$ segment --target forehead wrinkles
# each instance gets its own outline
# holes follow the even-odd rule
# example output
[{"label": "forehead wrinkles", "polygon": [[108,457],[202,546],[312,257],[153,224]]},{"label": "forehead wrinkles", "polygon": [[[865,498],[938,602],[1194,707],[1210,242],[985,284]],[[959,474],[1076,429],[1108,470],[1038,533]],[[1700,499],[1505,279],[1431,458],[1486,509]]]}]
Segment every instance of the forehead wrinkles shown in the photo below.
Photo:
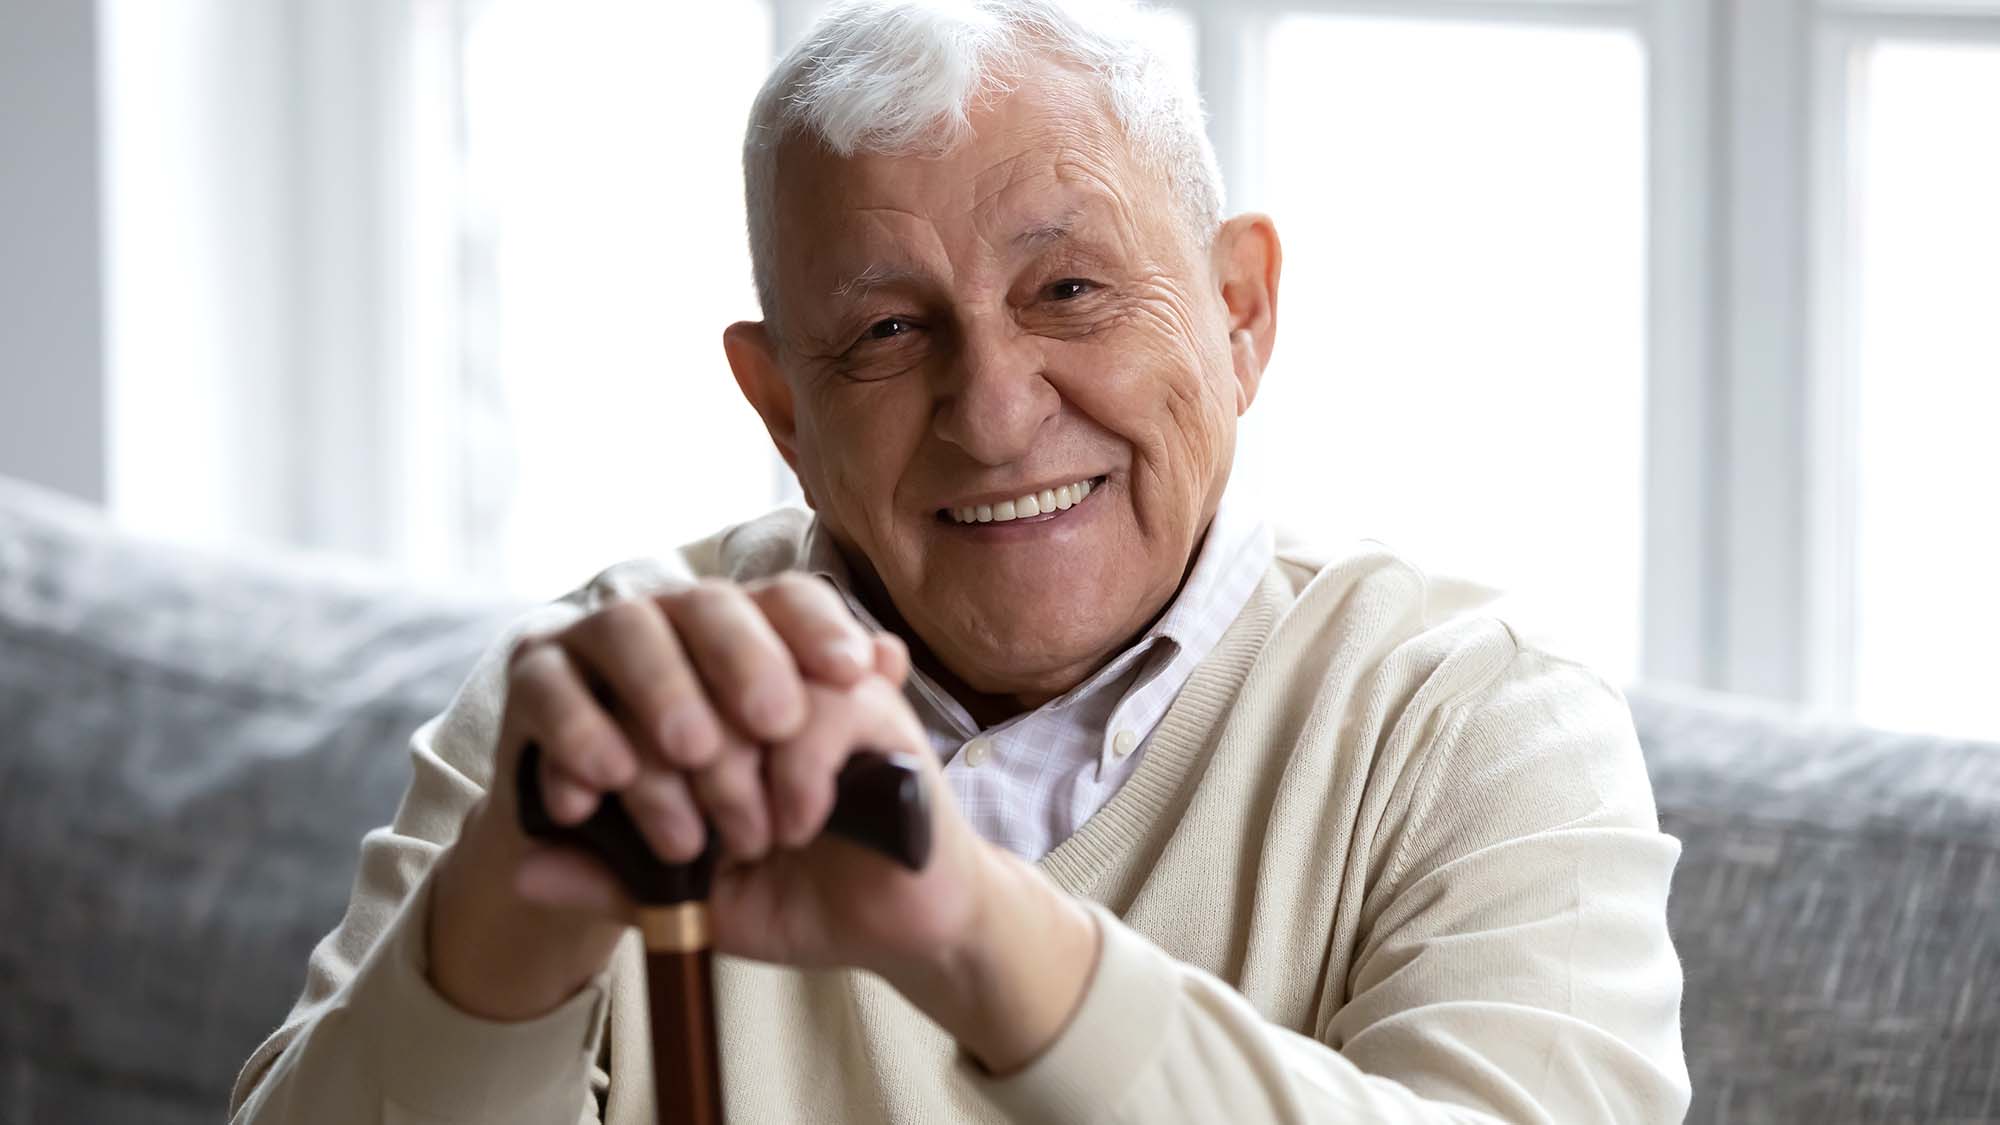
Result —
[{"label": "forehead wrinkles", "polygon": [[1135,210],[1112,169],[1095,148],[1067,146],[1015,154],[980,175],[970,217],[976,237],[1001,260],[1015,250],[1015,237],[1037,226],[1074,227],[1129,250],[1137,233],[1133,225]]},{"label": "forehead wrinkles", "polygon": [[911,273],[950,280],[952,266],[943,235],[930,215],[890,205],[834,205],[827,214],[840,217],[831,222],[814,222],[794,240],[801,273],[811,287],[812,306],[826,299],[864,292],[885,278]]}]

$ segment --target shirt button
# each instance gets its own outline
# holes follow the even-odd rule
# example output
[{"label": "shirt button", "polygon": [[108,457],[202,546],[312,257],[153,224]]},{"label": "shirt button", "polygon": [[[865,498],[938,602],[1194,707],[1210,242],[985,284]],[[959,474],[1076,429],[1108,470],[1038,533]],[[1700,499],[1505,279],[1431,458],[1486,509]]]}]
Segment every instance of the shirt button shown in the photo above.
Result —
[{"label": "shirt button", "polygon": [[991,756],[991,743],[989,739],[978,736],[965,745],[965,760],[969,766],[978,767],[986,763]]},{"label": "shirt button", "polygon": [[1128,756],[1136,746],[1137,738],[1134,732],[1128,729],[1117,732],[1113,740],[1111,749],[1114,756],[1120,758]]}]

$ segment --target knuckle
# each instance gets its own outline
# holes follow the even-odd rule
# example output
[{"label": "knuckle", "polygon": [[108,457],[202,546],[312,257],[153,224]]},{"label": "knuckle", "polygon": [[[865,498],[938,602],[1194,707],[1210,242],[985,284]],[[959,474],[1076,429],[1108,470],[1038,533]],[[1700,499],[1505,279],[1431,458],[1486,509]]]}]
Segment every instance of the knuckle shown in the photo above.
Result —
[{"label": "knuckle", "polygon": [[686,808],[688,800],[684,784],[677,775],[649,771],[625,792],[624,798],[638,808],[654,814],[663,814],[680,811]]},{"label": "knuckle", "polygon": [[785,571],[765,579],[765,591],[776,598],[797,604],[810,603],[817,595],[818,580],[800,571]]},{"label": "knuckle", "polygon": [[787,577],[784,596],[789,607],[812,623],[831,631],[859,631],[859,625],[833,588],[818,577],[792,571]]},{"label": "knuckle", "polygon": [[539,646],[534,650],[524,654],[508,668],[506,695],[509,701],[535,709],[544,706],[551,691],[551,681],[561,670],[561,654],[550,646]]},{"label": "knuckle", "polygon": [[564,634],[564,642],[581,648],[601,649],[642,624],[635,616],[633,603],[621,601],[610,603],[575,622]]},{"label": "knuckle", "polygon": [[539,658],[539,654],[552,643],[549,636],[539,633],[529,633],[516,638],[509,647],[506,662],[506,667],[510,675],[517,673],[524,664]]},{"label": "knuckle", "polygon": [[724,769],[717,779],[717,790],[727,801],[737,804],[754,804],[763,792],[763,782],[756,771],[740,768]]},{"label": "knuckle", "polygon": [[713,605],[732,601],[745,596],[742,588],[735,582],[729,579],[714,577],[705,577],[695,582],[685,593],[684,597],[693,603]]},{"label": "knuckle", "polygon": [[889,682],[879,677],[869,676],[860,681],[842,701],[843,706],[850,709],[892,710],[904,701],[901,692]]},{"label": "knuckle", "polygon": [[625,632],[644,625],[643,614],[648,611],[643,604],[629,599],[621,599],[607,604],[578,623],[576,628],[580,635],[600,638]]},{"label": "knuckle", "polygon": [[707,795],[715,802],[725,804],[752,804],[761,793],[762,785],[754,755],[739,751],[727,755],[705,774]]},{"label": "knuckle", "polygon": [[578,707],[556,718],[549,725],[548,739],[563,751],[585,752],[595,749],[607,737],[604,727],[597,717]]}]

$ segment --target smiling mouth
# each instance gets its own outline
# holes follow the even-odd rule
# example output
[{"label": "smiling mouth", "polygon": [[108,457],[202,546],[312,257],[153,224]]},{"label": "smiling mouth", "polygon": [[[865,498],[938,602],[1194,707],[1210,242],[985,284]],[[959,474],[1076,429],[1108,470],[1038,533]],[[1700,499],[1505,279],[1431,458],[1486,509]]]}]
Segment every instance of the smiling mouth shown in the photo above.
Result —
[{"label": "smiling mouth", "polygon": [[1105,483],[1106,477],[1101,475],[1050,489],[1045,489],[995,504],[971,505],[938,510],[937,519],[955,525],[1015,522],[1019,520],[1052,518],[1080,504],[1094,491]]}]

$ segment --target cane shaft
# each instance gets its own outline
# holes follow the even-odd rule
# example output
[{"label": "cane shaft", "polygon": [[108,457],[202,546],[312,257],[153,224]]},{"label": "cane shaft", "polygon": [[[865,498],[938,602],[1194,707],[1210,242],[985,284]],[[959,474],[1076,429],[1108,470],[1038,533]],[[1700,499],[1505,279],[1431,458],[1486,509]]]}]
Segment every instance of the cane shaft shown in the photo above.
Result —
[{"label": "cane shaft", "polygon": [[647,944],[646,970],[652,1038],[656,1104],[660,1125],[725,1125],[706,904],[692,902],[641,910],[641,928]]}]

